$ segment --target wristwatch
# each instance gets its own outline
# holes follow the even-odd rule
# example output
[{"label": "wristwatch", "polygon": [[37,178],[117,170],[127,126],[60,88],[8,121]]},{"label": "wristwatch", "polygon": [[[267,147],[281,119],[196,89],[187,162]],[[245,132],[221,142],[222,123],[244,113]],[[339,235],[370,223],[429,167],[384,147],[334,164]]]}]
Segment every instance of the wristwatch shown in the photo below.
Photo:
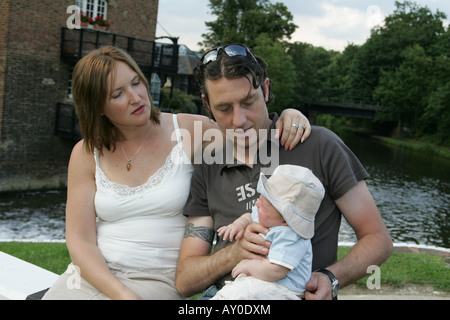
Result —
[{"label": "wristwatch", "polygon": [[318,272],[323,273],[328,276],[331,282],[331,288],[332,298],[333,300],[337,300],[338,292],[340,287],[338,279],[336,278],[332,272],[326,269],[319,269],[314,272]]}]

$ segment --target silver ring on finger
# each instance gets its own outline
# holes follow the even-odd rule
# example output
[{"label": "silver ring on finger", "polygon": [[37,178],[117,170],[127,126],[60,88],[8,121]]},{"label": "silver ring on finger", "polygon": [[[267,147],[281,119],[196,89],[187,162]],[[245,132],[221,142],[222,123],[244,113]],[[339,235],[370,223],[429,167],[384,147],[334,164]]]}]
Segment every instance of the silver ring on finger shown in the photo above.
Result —
[{"label": "silver ring on finger", "polygon": [[298,124],[293,124],[291,125],[297,129],[300,127]]}]

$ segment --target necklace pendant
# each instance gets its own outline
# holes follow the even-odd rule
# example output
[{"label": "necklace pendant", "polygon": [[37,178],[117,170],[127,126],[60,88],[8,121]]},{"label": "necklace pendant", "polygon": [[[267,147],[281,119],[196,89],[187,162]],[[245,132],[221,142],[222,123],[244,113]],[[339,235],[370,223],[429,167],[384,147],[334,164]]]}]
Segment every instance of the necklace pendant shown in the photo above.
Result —
[{"label": "necklace pendant", "polygon": [[127,163],[127,167],[126,165],[128,171],[132,170],[131,169],[131,164],[129,163]]}]

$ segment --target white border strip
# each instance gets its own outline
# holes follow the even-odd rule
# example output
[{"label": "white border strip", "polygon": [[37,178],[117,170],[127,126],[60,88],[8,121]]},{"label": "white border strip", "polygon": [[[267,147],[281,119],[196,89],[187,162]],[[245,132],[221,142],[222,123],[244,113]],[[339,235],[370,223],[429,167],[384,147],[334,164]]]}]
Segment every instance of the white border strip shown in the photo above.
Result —
[{"label": "white border strip", "polygon": [[[426,245],[422,244],[400,243],[393,243],[394,247],[407,247],[411,248],[424,249],[441,251],[445,252],[450,253],[450,249],[448,248],[439,247]],[[354,246],[356,244],[353,242],[339,242],[338,244],[339,246],[350,247]]]},{"label": "white border strip", "polygon": [[66,242],[65,239],[45,239],[41,240],[37,239],[0,239],[0,242],[14,242],[33,243],[64,243]]},{"label": "white border strip", "polygon": [[[421,249],[425,249],[441,251],[445,252],[450,253],[450,248],[446,248],[426,245],[422,244],[400,243],[394,243],[394,247],[405,247]],[[66,243],[65,239],[47,239],[43,240],[33,239],[0,239],[0,242],[16,242],[43,243]],[[338,242],[338,246],[351,247],[355,245],[355,242]]]}]

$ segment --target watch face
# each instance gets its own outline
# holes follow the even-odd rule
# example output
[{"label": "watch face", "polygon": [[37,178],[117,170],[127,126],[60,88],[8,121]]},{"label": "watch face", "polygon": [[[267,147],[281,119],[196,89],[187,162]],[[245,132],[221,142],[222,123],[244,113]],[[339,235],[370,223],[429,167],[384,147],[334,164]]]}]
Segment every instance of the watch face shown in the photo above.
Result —
[{"label": "watch face", "polygon": [[334,275],[333,273],[326,269],[319,269],[315,272],[320,272],[326,274],[329,278],[331,282],[331,286],[332,298],[335,299],[337,298],[338,292],[340,287],[339,283],[337,279]]},{"label": "watch face", "polygon": [[336,298],[338,294],[339,288],[340,287],[337,279],[335,279],[332,283],[332,297],[335,298]]}]

